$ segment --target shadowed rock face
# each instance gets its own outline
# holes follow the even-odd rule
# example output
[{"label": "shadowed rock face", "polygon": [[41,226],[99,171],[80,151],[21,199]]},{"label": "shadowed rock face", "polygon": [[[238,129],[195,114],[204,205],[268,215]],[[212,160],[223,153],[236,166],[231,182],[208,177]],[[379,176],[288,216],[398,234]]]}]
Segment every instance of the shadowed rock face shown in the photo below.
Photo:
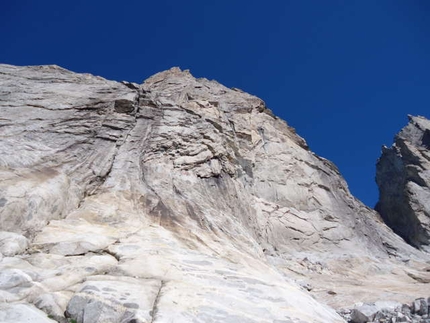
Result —
[{"label": "shadowed rock face", "polygon": [[[108,81],[91,75],[74,73],[55,66],[20,67],[0,64],[0,215],[1,235],[0,290],[4,299],[11,304],[23,301],[42,310],[60,322],[66,322],[66,316],[81,322],[343,322],[327,304],[336,308],[360,301],[374,301],[382,297],[403,302],[426,295],[428,288],[427,255],[411,247],[384,225],[376,212],[366,207],[351,195],[345,182],[333,164],[311,152],[302,138],[282,120],[273,115],[262,100],[237,89],[229,89],[214,81],[194,78],[189,72],[176,68],[156,74],[141,84]],[[6,310],[20,318],[20,307],[12,306]]]},{"label": "shadowed rock face", "polygon": [[380,198],[375,209],[381,214],[385,222],[397,233],[415,247],[429,249],[430,241],[430,128],[430,121],[422,117],[415,117],[409,116],[409,123],[395,138],[394,144],[389,148],[383,147],[382,155],[378,161],[376,179],[380,193]]}]

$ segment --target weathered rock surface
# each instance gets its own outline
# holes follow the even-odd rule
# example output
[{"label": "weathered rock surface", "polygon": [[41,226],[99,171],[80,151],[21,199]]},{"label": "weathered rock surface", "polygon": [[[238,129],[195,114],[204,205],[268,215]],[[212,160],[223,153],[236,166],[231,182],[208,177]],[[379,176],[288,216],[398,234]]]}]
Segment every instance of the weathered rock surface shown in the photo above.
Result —
[{"label": "weathered rock surface", "polygon": [[389,311],[393,312],[402,306],[402,304],[397,302],[376,302],[371,304],[365,304],[354,307],[351,314],[351,321],[354,323],[363,323],[370,322],[374,321],[378,314],[379,313],[385,311]]},{"label": "weathered rock surface", "polygon": [[17,254],[23,253],[28,246],[28,239],[23,236],[12,232],[0,231],[0,255],[7,256],[13,256]]},{"label": "weathered rock surface", "polygon": [[0,294],[8,304],[33,304],[61,323],[67,318],[83,322],[343,322],[342,318],[331,308],[351,306],[358,301],[371,302],[382,298],[403,302],[418,296],[428,296],[429,256],[407,244],[387,227],[376,212],[366,207],[349,193],[346,183],[332,163],[312,153],[304,141],[285,122],[274,116],[260,99],[236,89],[229,89],[214,81],[196,79],[188,72],[176,68],[154,75],[142,84],[120,83],[85,74],[76,74],[56,66],[18,67],[0,64],[0,230],[14,233],[19,241],[26,237],[30,242],[3,254],[0,263]]},{"label": "weathered rock surface", "polygon": [[378,161],[376,180],[379,186],[380,198],[375,209],[381,214],[385,222],[398,234],[415,247],[430,250],[430,121],[423,117],[417,117],[409,116],[409,122],[395,138],[394,143],[390,148],[383,147],[382,155]]},{"label": "weathered rock surface", "polygon": [[373,303],[363,304],[356,304],[352,310],[341,310],[340,313],[349,323],[361,323],[372,322],[377,323],[394,322],[429,323],[430,321],[429,311],[430,305],[430,298],[427,299],[423,298],[419,298],[408,304],[403,304],[396,302],[386,302],[382,301]]},{"label": "weathered rock surface", "polygon": [[66,316],[75,318],[80,322],[105,322],[109,321],[128,322],[132,321],[137,323],[150,322],[153,314],[152,311],[162,286],[162,281],[156,280],[143,280],[133,278],[103,275],[103,276],[88,277],[86,282],[82,286],[78,292],[74,295],[68,304],[66,312]]},{"label": "weathered rock surface", "polygon": [[0,322],[5,323],[15,323],[19,322],[38,323],[54,323],[57,322],[52,319],[48,318],[44,312],[39,310],[35,307],[27,304],[0,304]]}]

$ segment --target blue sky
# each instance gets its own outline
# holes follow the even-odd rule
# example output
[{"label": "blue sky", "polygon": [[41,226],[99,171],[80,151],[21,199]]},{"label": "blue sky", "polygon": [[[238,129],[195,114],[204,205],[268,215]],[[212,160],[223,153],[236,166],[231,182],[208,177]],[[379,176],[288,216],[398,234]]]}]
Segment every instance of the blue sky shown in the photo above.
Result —
[{"label": "blue sky", "polygon": [[195,76],[215,79],[229,87],[237,87],[262,98],[273,111],[294,127],[316,153],[335,162],[346,179],[353,194],[372,208],[379,197],[374,181],[375,165],[382,144],[391,145],[394,136],[407,122],[407,114],[430,116],[430,2],[409,0],[350,0],[346,1],[320,0],[236,1],[232,0],[202,1],[187,0],[127,1],[94,0],[90,1],[25,1],[3,0],[0,4],[0,29],[1,33],[0,62],[18,65],[56,64],[77,72],[88,72],[110,79],[140,82],[154,73],[176,66],[190,70]]}]

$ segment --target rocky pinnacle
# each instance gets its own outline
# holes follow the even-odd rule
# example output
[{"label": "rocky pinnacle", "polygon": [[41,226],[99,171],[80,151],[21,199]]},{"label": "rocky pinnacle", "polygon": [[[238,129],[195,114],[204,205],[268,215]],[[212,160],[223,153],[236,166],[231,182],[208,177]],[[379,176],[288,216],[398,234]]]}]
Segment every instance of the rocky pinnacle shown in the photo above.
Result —
[{"label": "rocky pinnacle", "polygon": [[394,144],[389,148],[383,146],[382,155],[378,161],[376,179],[380,193],[380,197],[375,209],[382,215],[385,222],[398,234],[415,247],[429,249],[430,245],[430,121],[423,117],[409,116],[409,123],[395,137]]}]

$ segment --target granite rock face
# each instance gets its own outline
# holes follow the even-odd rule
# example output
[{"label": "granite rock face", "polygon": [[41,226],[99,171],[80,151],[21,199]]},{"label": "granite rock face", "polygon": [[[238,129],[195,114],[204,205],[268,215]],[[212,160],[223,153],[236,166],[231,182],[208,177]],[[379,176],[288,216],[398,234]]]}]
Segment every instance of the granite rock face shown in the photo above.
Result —
[{"label": "granite rock face", "polygon": [[19,67],[0,64],[0,259],[0,292],[8,314],[21,306],[35,306],[59,322],[237,322],[344,322],[332,308],[351,306],[356,302],[373,302],[382,297],[401,302],[418,297],[427,297],[430,278],[428,255],[408,245],[385,225],[378,214],[353,197],[335,165],[311,152],[303,139],[282,120],[273,115],[261,100],[238,89],[229,89],[214,81],[194,78],[189,72],[175,68],[154,75],[141,84],[113,82],[87,74],[77,74],[55,66]]},{"label": "granite rock face", "polygon": [[380,193],[380,198],[375,209],[381,214],[385,222],[398,234],[415,247],[430,250],[430,121],[423,117],[417,117],[409,116],[409,123],[396,136],[391,148],[383,147],[382,155],[378,161],[376,179]]}]

